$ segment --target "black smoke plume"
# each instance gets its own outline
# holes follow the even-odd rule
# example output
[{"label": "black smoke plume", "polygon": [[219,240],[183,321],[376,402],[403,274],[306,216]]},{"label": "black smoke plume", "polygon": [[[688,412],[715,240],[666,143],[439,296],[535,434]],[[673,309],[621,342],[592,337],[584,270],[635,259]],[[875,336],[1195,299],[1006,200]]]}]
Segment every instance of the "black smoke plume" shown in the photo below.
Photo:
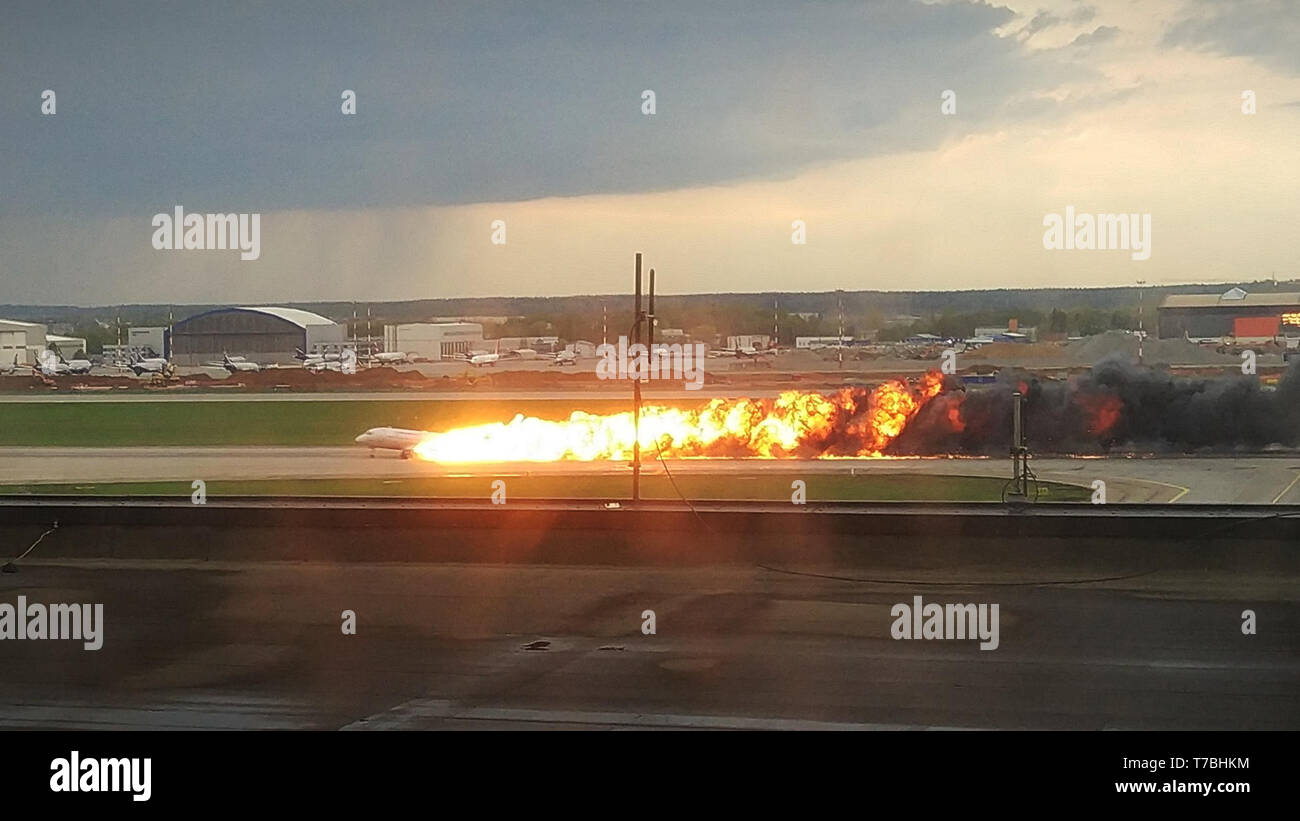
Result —
[{"label": "black smoke plume", "polygon": [[1187,377],[1136,365],[1119,357],[1100,361],[1089,373],[1058,381],[1009,370],[1002,371],[993,385],[964,388],[950,376],[943,392],[926,404],[887,450],[894,455],[1007,454],[1011,444],[1013,392],[1025,392],[1024,423],[1029,449],[1038,454],[1103,454],[1117,452],[1255,452],[1282,447],[1295,447],[1300,441],[1300,362],[1292,363],[1274,390],[1261,388],[1258,376]]}]

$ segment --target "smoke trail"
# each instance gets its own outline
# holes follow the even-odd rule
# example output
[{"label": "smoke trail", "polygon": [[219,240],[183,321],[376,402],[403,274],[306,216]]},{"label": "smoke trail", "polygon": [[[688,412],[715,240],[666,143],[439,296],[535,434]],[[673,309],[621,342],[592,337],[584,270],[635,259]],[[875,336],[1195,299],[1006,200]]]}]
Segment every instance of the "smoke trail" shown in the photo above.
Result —
[{"label": "smoke trail", "polygon": [[1166,452],[1213,452],[1260,451],[1274,446],[1295,447],[1300,441],[1300,363],[1292,363],[1274,390],[1264,390],[1255,376],[1204,378],[1176,376],[1165,370],[1140,367],[1120,357],[1103,359],[1088,373],[1060,382],[1005,369],[991,388],[964,390],[950,378],[942,392],[924,406],[886,452],[897,455],[968,454],[1005,454],[1010,447],[1013,391],[1021,390],[1026,397],[1024,421],[1029,447],[1037,453],[1102,454],[1113,451]]}]

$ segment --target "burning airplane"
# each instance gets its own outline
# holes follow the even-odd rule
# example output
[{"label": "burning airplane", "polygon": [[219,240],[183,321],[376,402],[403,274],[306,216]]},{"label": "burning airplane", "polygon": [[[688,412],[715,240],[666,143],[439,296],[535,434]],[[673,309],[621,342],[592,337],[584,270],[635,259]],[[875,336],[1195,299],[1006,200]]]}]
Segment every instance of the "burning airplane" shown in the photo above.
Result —
[{"label": "burning airplane", "polygon": [[[958,379],[931,372],[913,381],[889,380],[872,389],[855,388],[826,393],[788,391],[773,399],[716,399],[693,409],[648,404],[642,408],[639,431],[640,449],[648,456],[793,459],[859,457],[965,455],[1005,455],[1010,448],[1014,394],[1022,394],[1027,445],[1038,454],[1102,455],[1109,452],[1255,451],[1300,445],[1300,377],[1293,366],[1273,390],[1265,390],[1254,377],[1190,378],[1113,359],[1101,362],[1088,373],[1061,382],[1007,370],[989,387],[966,391]],[[412,451],[423,460],[451,463],[533,461],[611,461],[631,459],[638,436],[633,412],[602,415],[576,411],[568,419],[556,421],[518,415],[510,422],[475,425],[428,434]]]}]

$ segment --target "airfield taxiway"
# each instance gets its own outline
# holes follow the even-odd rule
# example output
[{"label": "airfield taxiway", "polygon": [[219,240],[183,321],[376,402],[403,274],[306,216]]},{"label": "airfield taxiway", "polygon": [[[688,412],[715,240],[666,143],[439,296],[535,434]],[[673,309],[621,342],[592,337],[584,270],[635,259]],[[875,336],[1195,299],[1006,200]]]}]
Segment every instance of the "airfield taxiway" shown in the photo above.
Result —
[{"label": "airfield taxiway", "polygon": [[[382,451],[373,456],[361,447],[245,447],[19,448],[0,448],[0,483],[86,483],[327,478],[374,478],[378,480],[444,476],[482,476],[486,480],[525,475],[626,475],[630,470],[627,462],[590,462],[441,464],[400,458],[393,452]],[[1107,502],[1147,502],[1271,504],[1300,502],[1300,456],[1279,454],[1238,457],[1046,458],[1030,460],[1038,478],[1092,488],[1095,480],[1104,481]],[[747,474],[781,472],[793,477],[810,474],[845,474],[864,475],[917,474],[1009,477],[1010,461],[996,458],[887,458],[881,459],[775,460],[746,459],[668,460],[671,473]],[[644,470],[647,475],[663,472],[663,467],[647,457]]]}]

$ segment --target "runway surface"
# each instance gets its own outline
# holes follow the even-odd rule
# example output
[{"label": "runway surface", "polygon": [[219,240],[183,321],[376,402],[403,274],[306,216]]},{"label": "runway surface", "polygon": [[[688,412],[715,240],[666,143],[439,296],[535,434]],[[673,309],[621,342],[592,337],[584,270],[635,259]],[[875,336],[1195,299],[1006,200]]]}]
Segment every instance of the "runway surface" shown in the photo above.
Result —
[{"label": "runway surface", "polygon": [[[0,403],[71,403],[84,402],[107,403],[134,402],[321,402],[338,401],[512,401],[561,400],[588,401],[593,400],[626,401],[630,410],[632,401],[627,389],[616,387],[593,387],[589,389],[543,390],[395,391],[335,392],[283,392],[255,393],[210,391],[206,392],[166,392],[130,393],[114,391],[78,393],[0,394]],[[686,401],[703,403],[713,398],[771,398],[793,388],[750,388],[742,386],[706,385],[697,392],[668,387],[652,387],[642,391],[645,401]],[[834,388],[819,388],[826,392]]]},{"label": "runway surface", "polygon": [[[0,642],[0,728],[317,728],[322,729],[673,728],[890,729],[895,728],[1300,729],[1300,615],[1296,579],[1188,570],[1086,585],[953,585],[951,571],[921,572],[918,586],[834,581],[746,567],[692,569],[86,561],[27,561],[19,574],[0,576],[0,600],[103,602],[103,648],[91,653],[72,640]],[[892,640],[890,609],[918,594],[927,602],[980,602],[1000,605],[999,647],[983,652],[975,641]],[[1243,607],[1258,613],[1259,635],[1243,636],[1240,627]],[[342,635],[342,611],[356,614],[356,635]],[[641,631],[647,609],[655,612],[655,634]],[[1025,578],[1015,569],[1005,569],[1005,581]]]},{"label": "runway surface", "polygon": [[[372,477],[380,480],[425,476],[482,476],[486,479],[525,475],[628,474],[628,463],[528,463],[445,465],[398,458],[394,452],[381,452],[372,458],[364,448],[306,448],[218,447],[210,448],[0,448],[0,483],[40,482],[61,483],[101,483],[119,481],[174,481],[289,478],[333,478]],[[1030,461],[1039,478],[1090,487],[1095,480],[1105,481],[1107,502],[1151,502],[1263,504],[1300,503],[1300,456],[1254,456],[1237,458],[1188,457],[1079,459],[1044,458]],[[669,460],[671,472],[737,474],[780,471],[796,478],[801,474],[849,473],[878,475],[896,473],[1009,477],[1011,464],[1005,459],[937,459],[769,460]],[[661,472],[663,467],[647,459],[646,474]]]}]

